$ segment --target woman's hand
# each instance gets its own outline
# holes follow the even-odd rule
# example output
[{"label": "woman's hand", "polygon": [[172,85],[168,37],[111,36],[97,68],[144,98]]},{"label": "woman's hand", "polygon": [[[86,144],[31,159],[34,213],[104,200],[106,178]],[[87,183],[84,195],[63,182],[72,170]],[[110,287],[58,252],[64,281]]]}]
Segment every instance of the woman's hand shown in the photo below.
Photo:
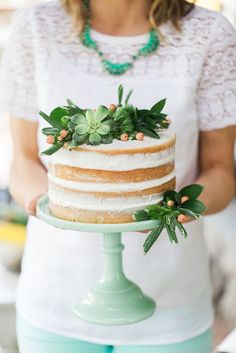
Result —
[{"label": "woman's hand", "polygon": [[37,203],[40,197],[44,195],[45,194],[42,194],[38,195],[34,197],[33,197],[27,201],[26,202],[24,207],[26,212],[27,212],[29,216],[30,215],[36,216],[36,211]]},{"label": "woman's hand", "polygon": [[9,184],[10,191],[13,197],[26,211],[29,215],[36,215],[36,209],[37,201],[41,196],[47,192],[48,182],[46,171],[39,158],[38,155],[37,134],[38,124],[34,122],[24,121],[26,120],[11,118],[11,128],[13,140],[13,159],[11,167],[10,180],[10,186]]}]

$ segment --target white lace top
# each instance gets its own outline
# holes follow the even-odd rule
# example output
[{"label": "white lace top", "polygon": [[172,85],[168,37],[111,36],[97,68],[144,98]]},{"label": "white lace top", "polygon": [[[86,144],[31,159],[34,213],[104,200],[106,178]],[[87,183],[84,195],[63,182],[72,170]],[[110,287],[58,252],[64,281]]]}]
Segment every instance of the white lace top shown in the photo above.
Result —
[{"label": "white lace top", "polygon": [[[97,55],[93,50],[83,47],[76,34],[72,31],[71,20],[61,7],[59,2],[50,2],[31,7],[16,14],[9,43],[3,59],[1,82],[1,107],[10,112],[13,116],[38,122],[38,110],[48,112],[57,105],[63,105],[68,97],[82,107],[89,107],[116,102],[117,85],[122,83],[127,90],[134,89],[131,102],[140,107],[149,107],[159,99],[167,98],[167,110],[177,135],[176,158],[177,187],[183,186],[194,181],[198,174],[198,139],[200,130],[205,131],[236,124],[236,34],[229,22],[220,14],[197,7],[182,20],[182,32],[177,32],[168,22],[160,27],[164,39],[156,53],[139,59],[131,70],[119,77],[114,77],[105,72]],[[100,277],[102,265],[101,253],[97,251],[102,241],[100,234],[86,234],[56,229],[32,217],[28,225],[28,234],[17,300],[17,308],[21,315],[34,324],[47,330],[86,340],[108,344],[152,344],[178,342],[196,335],[207,329],[212,322],[211,292],[209,282],[208,264],[203,234],[203,225],[201,221],[188,224],[189,237],[176,245],[171,245],[164,233],[153,250],[144,257],[141,248],[146,235],[135,233],[127,233],[122,237],[125,245],[124,263],[126,275],[139,284],[143,290],[157,301],[157,312],[149,319],[133,325],[118,327],[107,327],[85,323],[74,316],[70,308],[77,300],[85,295],[92,282]],[[126,62],[148,40],[148,35],[125,37],[114,37],[92,31],[92,36],[109,59],[115,62]],[[39,132],[39,150],[46,148],[44,139]]]}]

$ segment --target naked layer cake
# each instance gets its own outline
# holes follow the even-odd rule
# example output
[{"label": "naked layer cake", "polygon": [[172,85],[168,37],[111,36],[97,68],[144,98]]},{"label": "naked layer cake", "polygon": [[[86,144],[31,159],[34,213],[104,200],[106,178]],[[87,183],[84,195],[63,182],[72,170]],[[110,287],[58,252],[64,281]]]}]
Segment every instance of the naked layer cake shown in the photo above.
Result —
[{"label": "naked layer cake", "polygon": [[48,116],[41,112],[41,116],[53,126],[42,130],[47,137],[47,142],[53,146],[43,153],[49,155],[49,205],[52,215],[67,220],[88,223],[123,223],[132,222],[134,212],[145,208],[146,206],[156,204],[162,200],[163,191],[175,188],[174,153],[175,135],[167,129],[170,122],[162,111],[166,100],[156,103],[151,109],[140,110],[128,104],[127,98],[125,105],[121,104],[123,89],[120,85],[119,90],[119,101],[117,105],[112,104],[108,107],[101,106],[94,110],[89,109],[83,110],[71,102],[68,106],[57,108]]},{"label": "naked layer cake", "polygon": [[132,214],[137,210],[149,205],[158,203],[162,198],[162,192],[175,187],[174,156],[174,147],[175,139],[173,135],[165,132],[160,134],[161,138],[159,140],[147,137],[142,141],[131,140],[126,142],[115,140],[112,144],[95,146],[83,146],[74,148],[70,151],[65,147],[61,149],[51,157],[49,169],[49,189],[50,209],[53,215],[68,220],[91,223],[123,223],[132,222]]}]

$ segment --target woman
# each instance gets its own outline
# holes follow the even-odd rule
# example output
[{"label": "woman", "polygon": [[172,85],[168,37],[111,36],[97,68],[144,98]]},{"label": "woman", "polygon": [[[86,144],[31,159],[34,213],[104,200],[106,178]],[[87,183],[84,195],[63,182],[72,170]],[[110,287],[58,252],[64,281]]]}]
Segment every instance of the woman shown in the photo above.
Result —
[{"label": "woman", "polygon": [[[62,104],[69,98],[84,107],[96,107],[99,103],[108,104],[115,101],[117,85],[121,83],[128,89],[133,88],[132,104],[149,107],[159,99],[167,98],[167,109],[177,135],[176,162],[177,188],[196,181],[206,187],[202,197],[208,208],[208,214],[218,212],[227,206],[234,194],[233,164],[233,149],[236,119],[236,35],[234,29],[222,15],[191,5],[182,0],[137,0],[127,1],[103,0],[97,1],[65,0],[36,5],[16,15],[9,43],[3,62],[4,104],[12,115],[11,125],[14,142],[14,156],[12,167],[10,187],[12,195],[31,214],[35,214],[35,207],[38,197],[47,191],[46,161],[39,158],[39,151],[46,149],[41,134],[37,135],[43,124],[38,119],[38,110],[48,112],[54,107]],[[146,235],[138,233],[126,234],[123,240],[126,248],[124,254],[126,274],[141,286],[143,290],[157,300],[157,311],[150,319],[131,325],[106,327],[86,323],[76,318],[70,306],[85,295],[91,283],[99,277],[101,269],[101,258],[97,251],[102,241],[99,234],[87,234],[58,230],[33,217],[29,218],[27,240],[17,298],[18,324],[18,337],[20,353],[63,352],[69,353],[106,352],[167,353],[211,353],[211,329],[213,320],[210,285],[202,222],[191,222],[186,225],[190,236],[175,247],[163,235],[154,250],[144,257],[141,249]],[[147,56],[137,56],[138,51],[149,41],[149,30],[156,27],[160,45]],[[102,59],[109,61],[110,67],[114,68],[114,63],[129,63],[129,69],[115,76],[104,66]],[[79,32],[85,29],[96,45],[97,50],[86,47],[79,37]]]}]

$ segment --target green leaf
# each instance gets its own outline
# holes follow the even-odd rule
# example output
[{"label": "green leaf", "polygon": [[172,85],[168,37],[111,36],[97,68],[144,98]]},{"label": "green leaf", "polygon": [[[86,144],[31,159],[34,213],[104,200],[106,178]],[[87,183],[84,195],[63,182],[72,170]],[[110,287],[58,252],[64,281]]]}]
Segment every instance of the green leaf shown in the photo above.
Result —
[{"label": "green leaf", "polygon": [[179,205],[180,203],[181,205],[181,193],[180,195],[177,191],[175,195],[175,199]]},{"label": "green leaf", "polygon": [[56,120],[50,116],[49,116],[43,112],[41,111],[40,110],[39,114],[42,118],[48,122],[51,126],[56,127],[60,129],[63,128],[63,127],[60,121]]},{"label": "green leaf", "polygon": [[60,129],[51,127],[47,127],[49,128],[43,128],[42,131],[43,134],[48,136],[49,135],[55,135],[60,133]]},{"label": "green leaf", "polygon": [[73,147],[76,147],[80,144],[73,140],[71,141],[68,143],[67,144],[70,151]]},{"label": "green leaf", "polygon": [[125,106],[127,106],[131,95],[132,95],[133,91],[134,90],[130,90],[126,97],[125,102]]},{"label": "green leaf", "polygon": [[149,219],[148,214],[149,213],[145,210],[139,210],[134,213],[134,217],[135,221],[139,222],[141,221],[145,221]]},{"label": "green leaf", "polygon": [[72,132],[74,132],[77,125],[75,125],[71,120],[68,124],[68,129]]},{"label": "green leaf", "polygon": [[67,116],[65,116],[61,118],[61,123],[63,127],[63,128],[67,128],[68,123],[72,120]]},{"label": "green leaf", "polygon": [[176,218],[175,220],[175,224],[178,229],[183,237],[186,238],[187,238],[188,234],[186,230],[182,224],[183,223],[178,222]]},{"label": "green leaf", "polygon": [[160,113],[163,109],[166,103],[166,99],[164,99],[158,102],[151,108],[151,112]]},{"label": "green leaf", "polygon": [[95,131],[101,135],[106,135],[110,133],[110,127],[107,125],[103,124]]},{"label": "green leaf", "polygon": [[63,124],[62,124],[61,120],[63,117],[68,115],[68,111],[63,107],[56,107],[50,114],[50,119],[54,122],[54,126],[59,128],[63,128]]},{"label": "green leaf", "polygon": [[73,103],[74,102],[69,99],[67,99],[67,102],[68,106],[73,107],[79,108],[80,109],[77,105]]},{"label": "green leaf", "polygon": [[53,146],[46,150],[42,152],[41,151],[41,155],[51,155],[58,151],[62,146],[63,148],[63,146],[65,142],[63,141],[64,142],[59,142],[53,145]]},{"label": "green leaf", "polygon": [[175,232],[171,226],[167,223],[165,223],[165,227],[168,235],[171,242],[171,243],[176,242],[174,243],[178,243],[178,239]]},{"label": "green leaf", "polygon": [[72,122],[74,122],[72,123],[76,125],[81,124],[85,124],[87,123],[86,118],[83,114],[79,113],[78,113],[74,115],[73,115],[71,119]]},{"label": "green leaf", "polygon": [[156,241],[160,235],[163,229],[164,225],[164,221],[162,219],[157,227],[153,229],[145,241],[143,245],[144,253],[146,254],[150,249]]},{"label": "green leaf", "polygon": [[144,133],[144,135],[154,138],[159,139],[160,137],[155,131],[147,129],[143,127],[139,127],[139,131]]},{"label": "green leaf", "polygon": [[202,192],[204,187],[202,185],[196,184],[191,184],[181,189],[179,192],[181,195],[182,196],[187,196],[191,199],[197,199],[198,197]]},{"label": "green leaf", "polygon": [[86,115],[87,123],[90,125],[97,122],[96,115],[95,111],[94,111],[90,109],[89,108],[86,112]]},{"label": "green leaf", "polygon": [[177,192],[174,190],[168,190],[164,192],[163,197],[164,201],[168,200],[169,199],[174,201],[176,200],[176,196]]},{"label": "green leaf", "polygon": [[102,121],[108,116],[109,112],[108,108],[104,106],[102,106],[102,105],[98,107],[96,111],[96,116],[97,120],[101,121],[100,122]]},{"label": "green leaf", "polygon": [[74,141],[78,144],[82,144],[86,142],[88,136],[87,134],[81,135],[80,135],[76,133],[75,132],[72,136],[73,141]]},{"label": "green leaf", "polygon": [[191,200],[191,199],[183,203],[181,208],[187,209],[197,214],[201,214],[206,211],[206,207],[205,206],[201,201],[197,200]]},{"label": "green leaf", "polygon": [[77,126],[75,130],[76,134],[83,135],[87,133],[88,131],[88,125],[86,124],[81,124],[77,125]]},{"label": "green leaf", "polygon": [[123,85],[119,85],[118,90],[118,105],[121,105],[122,104],[123,92]]},{"label": "green leaf", "polygon": [[197,214],[194,212],[192,212],[192,211],[182,207],[178,208],[178,209],[181,214],[187,215],[196,219],[199,217],[199,214]]},{"label": "green leaf", "polygon": [[113,139],[114,138],[110,135],[106,135],[108,136],[102,136],[102,143],[104,144],[108,144],[112,143]]},{"label": "green leaf", "polygon": [[101,144],[102,140],[101,136],[96,132],[95,132],[89,135],[89,142],[93,145],[97,145]]},{"label": "green leaf", "polygon": [[157,125],[155,121],[156,120],[153,120],[147,116],[146,118],[145,116],[145,120],[144,120],[147,125],[147,127],[153,129],[153,130],[157,129]]}]

